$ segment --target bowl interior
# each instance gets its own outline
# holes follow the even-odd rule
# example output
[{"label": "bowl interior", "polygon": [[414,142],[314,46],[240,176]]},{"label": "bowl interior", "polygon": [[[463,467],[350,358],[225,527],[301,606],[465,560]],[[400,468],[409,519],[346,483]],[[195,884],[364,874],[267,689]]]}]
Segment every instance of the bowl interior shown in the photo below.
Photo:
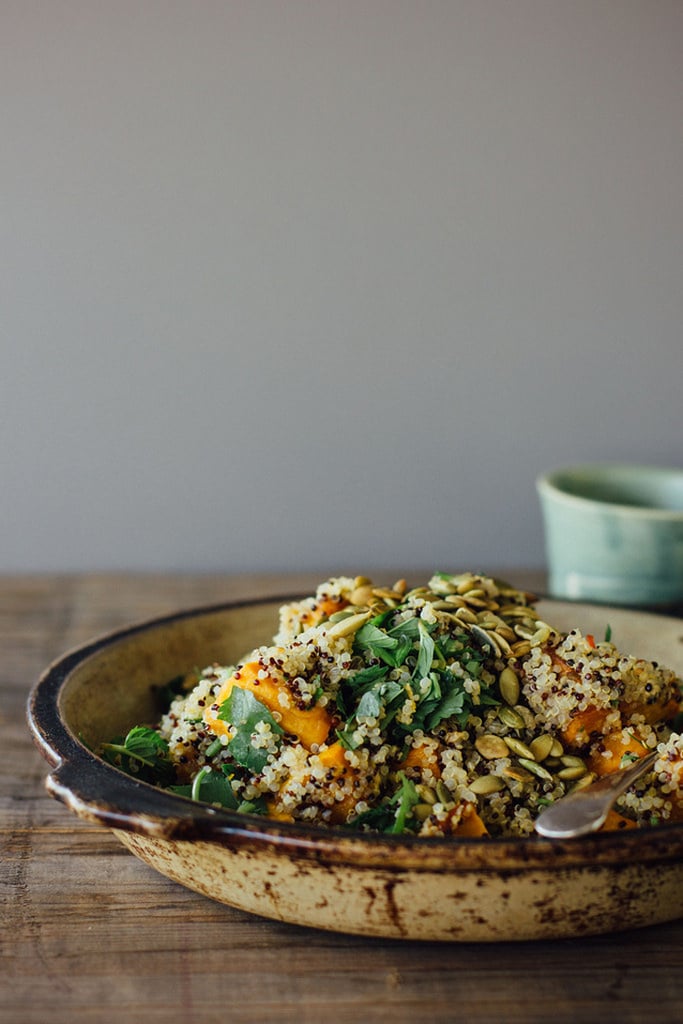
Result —
[{"label": "bowl interior", "polygon": [[91,653],[68,673],[58,695],[58,708],[62,721],[73,735],[92,750],[97,750],[100,744],[125,733],[135,724],[155,724],[161,711],[160,691],[176,676],[214,664],[232,664],[254,647],[268,641],[277,628],[278,610],[284,599],[177,615],[150,625],[136,626],[116,636],[93,642]]}]

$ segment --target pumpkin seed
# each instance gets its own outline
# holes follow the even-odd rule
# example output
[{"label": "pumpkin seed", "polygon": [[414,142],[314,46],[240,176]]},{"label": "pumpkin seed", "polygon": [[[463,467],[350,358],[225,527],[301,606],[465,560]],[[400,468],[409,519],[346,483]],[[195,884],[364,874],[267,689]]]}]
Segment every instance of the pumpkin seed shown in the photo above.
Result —
[{"label": "pumpkin seed", "polygon": [[546,781],[553,781],[553,777],[550,772],[548,772],[546,768],[534,761],[526,758],[520,758],[519,763],[522,767],[526,769],[534,775]]},{"label": "pumpkin seed", "polygon": [[501,636],[510,644],[514,643],[516,639],[516,636],[513,630],[506,624],[499,622],[495,624],[495,630],[497,635]]},{"label": "pumpkin seed", "polygon": [[544,761],[549,755],[555,741],[553,737],[549,734],[545,733],[538,736],[530,742],[529,747],[533,754],[536,761],[540,762]]},{"label": "pumpkin seed", "polygon": [[514,709],[508,706],[502,706],[497,710],[497,715],[501,722],[510,728],[518,730],[524,728],[525,724],[524,720],[520,714]]},{"label": "pumpkin seed", "polygon": [[570,786],[569,792],[575,792],[585,788],[591,784],[596,778],[595,774],[591,772],[588,772],[577,781],[571,788]]},{"label": "pumpkin seed", "polygon": [[465,623],[476,624],[478,620],[476,614],[467,607],[462,607],[457,610],[455,614],[456,618]]},{"label": "pumpkin seed", "polygon": [[500,607],[499,611],[500,615],[510,618],[522,618],[532,620],[538,619],[538,614],[533,608],[523,605],[518,605],[508,604]]},{"label": "pumpkin seed", "polygon": [[535,717],[532,711],[527,707],[521,704],[517,704],[514,708],[515,712],[520,715],[527,729],[533,731],[535,728]]},{"label": "pumpkin seed", "polygon": [[402,596],[401,594],[387,588],[373,588],[373,595],[380,599],[388,601],[400,601]]},{"label": "pumpkin seed", "polygon": [[433,809],[431,804],[427,803],[418,803],[412,807],[412,813],[415,818],[420,821],[425,821],[431,814]]},{"label": "pumpkin seed", "polygon": [[475,741],[475,746],[477,750],[485,759],[490,760],[507,757],[509,754],[509,748],[507,742],[501,737],[491,734],[486,734],[478,737]]},{"label": "pumpkin seed", "polygon": [[583,759],[577,756],[571,755],[564,755],[560,758],[562,764],[567,767],[586,767]]},{"label": "pumpkin seed", "polygon": [[538,628],[529,639],[530,644],[532,648],[538,646],[545,644],[549,640],[551,633],[551,627],[544,623],[537,623]]},{"label": "pumpkin seed", "polygon": [[552,757],[559,758],[563,755],[564,749],[560,741],[555,738],[551,749],[550,754]]},{"label": "pumpkin seed", "polygon": [[511,650],[514,657],[519,658],[524,657],[530,653],[531,647],[529,641],[523,640],[511,645]]},{"label": "pumpkin seed", "polygon": [[368,582],[360,583],[354,588],[350,595],[350,600],[353,605],[360,607],[366,606],[371,602],[373,595],[373,588],[369,581]]},{"label": "pumpkin seed", "polygon": [[519,680],[515,672],[511,668],[507,667],[501,671],[498,681],[500,692],[503,699],[507,705],[513,706],[517,703],[520,693],[520,685]]},{"label": "pumpkin seed", "polygon": [[505,784],[501,778],[497,776],[489,774],[477,778],[473,780],[469,787],[471,791],[477,795],[486,795],[498,792],[503,789]]},{"label": "pumpkin seed", "polygon": [[493,630],[489,632],[490,637],[491,637],[500,649],[502,656],[507,657],[511,656],[512,652],[511,647],[508,641],[501,633],[499,629],[497,630]]},{"label": "pumpkin seed", "polygon": [[585,775],[587,770],[585,765],[577,766],[566,767],[557,773],[557,777],[565,781],[571,781],[579,779]]},{"label": "pumpkin seed", "polygon": [[529,783],[533,782],[533,774],[522,767],[512,765],[503,769],[502,774],[506,777],[522,783]]},{"label": "pumpkin seed", "polygon": [[464,578],[461,578],[460,582],[456,582],[459,577],[453,577],[453,583],[456,583],[456,592],[460,595],[466,594],[470,591],[478,588],[478,582],[474,577],[468,576]]},{"label": "pumpkin seed", "polygon": [[344,609],[330,615],[327,621],[331,624],[334,624],[343,620],[350,617],[351,615],[356,614],[354,611],[348,609]]},{"label": "pumpkin seed", "polygon": [[493,640],[490,634],[485,631],[478,624],[473,624],[471,628],[471,633],[484,648],[491,650],[495,657],[500,657],[501,653],[500,649]]},{"label": "pumpkin seed", "polygon": [[329,638],[340,638],[348,636],[357,631],[371,616],[371,612],[363,612],[354,614],[340,621],[335,623],[326,631]]},{"label": "pumpkin seed", "polygon": [[453,803],[453,797],[451,793],[441,780],[438,780],[436,784],[436,792],[438,800],[443,804],[447,805]]},{"label": "pumpkin seed", "polygon": [[435,790],[424,784],[417,784],[415,787],[416,791],[421,798],[423,802],[432,805],[437,802],[437,796]]},{"label": "pumpkin seed", "polygon": [[507,737],[505,741],[512,752],[523,758],[535,763],[535,758],[532,750],[523,742],[513,737]]}]

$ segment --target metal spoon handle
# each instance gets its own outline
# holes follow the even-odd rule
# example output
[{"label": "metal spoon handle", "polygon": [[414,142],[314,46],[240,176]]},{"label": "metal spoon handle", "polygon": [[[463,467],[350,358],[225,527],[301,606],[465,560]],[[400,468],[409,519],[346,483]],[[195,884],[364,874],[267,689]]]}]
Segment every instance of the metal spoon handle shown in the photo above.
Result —
[{"label": "metal spoon handle", "polygon": [[545,808],[535,822],[535,829],[540,835],[550,838],[571,838],[597,830],[604,822],[616,798],[652,766],[658,754],[654,750],[627,768],[608,775],[583,789],[577,791]]}]

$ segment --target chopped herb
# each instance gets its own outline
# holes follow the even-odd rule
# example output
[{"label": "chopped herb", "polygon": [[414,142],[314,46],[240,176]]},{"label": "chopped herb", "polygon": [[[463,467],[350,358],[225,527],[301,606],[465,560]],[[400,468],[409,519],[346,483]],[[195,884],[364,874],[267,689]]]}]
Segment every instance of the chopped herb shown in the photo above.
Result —
[{"label": "chopped herb", "polygon": [[395,824],[396,820],[396,815],[394,809],[387,803],[382,803],[364,812],[354,819],[347,827],[355,831],[369,829],[380,832],[389,832]]},{"label": "chopped herb", "polygon": [[210,758],[214,756],[219,753],[222,747],[221,739],[217,736],[209,745],[206,749],[205,754],[205,758]]},{"label": "chopped herb", "polygon": [[401,784],[400,788],[392,799],[391,804],[398,805],[395,815],[395,820],[392,826],[386,830],[393,834],[402,834],[406,829],[406,824],[412,813],[413,807],[418,803],[420,799],[414,784],[403,772],[399,772],[398,776]]}]

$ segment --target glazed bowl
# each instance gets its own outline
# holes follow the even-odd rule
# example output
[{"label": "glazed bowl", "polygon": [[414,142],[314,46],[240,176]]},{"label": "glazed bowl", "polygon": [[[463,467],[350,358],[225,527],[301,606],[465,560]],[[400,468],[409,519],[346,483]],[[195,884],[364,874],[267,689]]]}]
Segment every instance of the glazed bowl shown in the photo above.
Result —
[{"label": "glazed bowl", "polygon": [[683,470],[664,467],[617,464],[590,464],[563,468],[542,476],[536,481],[543,515],[550,591],[554,597],[641,607],[671,608],[683,602]]},{"label": "glazed bowl", "polygon": [[[81,818],[107,826],[132,853],[172,880],[217,901],[273,919],[335,931],[413,940],[487,941],[540,939],[594,934],[661,922],[683,915],[683,825],[674,825],[559,841],[543,839],[440,839],[379,835],[285,823],[213,808],[164,791],[125,775],[94,754],[101,743],[139,723],[155,721],[157,690],[178,674],[216,662],[230,664],[274,634],[282,598],[193,609],[126,628],[67,653],[46,670],[31,694],[27,716],[35,741],[52,768],[47,780],[48,791]],[[541,615],[561,628],[603,632],[607,617],[621,649],[668,664],[680,674],[683,670],[683,623],[679,620],[629,611],[549,601],[538,604]]]}]

